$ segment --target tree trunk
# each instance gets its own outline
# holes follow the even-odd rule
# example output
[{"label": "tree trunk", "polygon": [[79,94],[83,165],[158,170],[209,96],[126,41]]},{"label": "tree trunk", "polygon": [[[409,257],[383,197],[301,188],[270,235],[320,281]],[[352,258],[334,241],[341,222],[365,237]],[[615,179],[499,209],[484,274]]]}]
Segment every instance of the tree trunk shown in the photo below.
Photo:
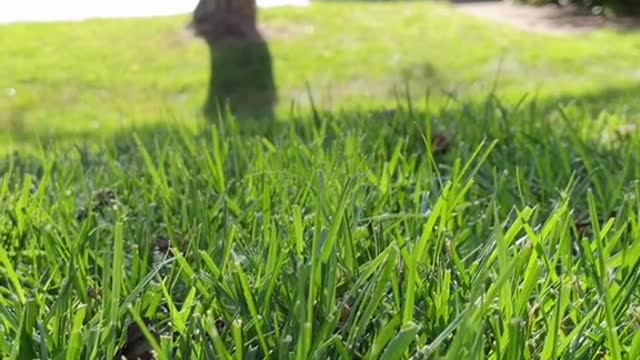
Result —
[{"label": "tree trunk", "polygon": [[216,43],[225,43],[260,39],[256,21],[257,15],[257,8],[255,0],[200,0],[193,13],[193,24],[197,33],[208,41]]},{"label": "tree trunk", "polygon": [[209,86],[209,94],[204,111],[213,118],[223,110],[229,110],[236,115],[247,115],[253,117],[271,117],[276,99],[276,93],[270,52],[266,41],[261,35],[257,26],[257,8],[255,0],[200,0],[193,14],[192,26],[197,34],[207,42],[211,55],[211,74]]}]

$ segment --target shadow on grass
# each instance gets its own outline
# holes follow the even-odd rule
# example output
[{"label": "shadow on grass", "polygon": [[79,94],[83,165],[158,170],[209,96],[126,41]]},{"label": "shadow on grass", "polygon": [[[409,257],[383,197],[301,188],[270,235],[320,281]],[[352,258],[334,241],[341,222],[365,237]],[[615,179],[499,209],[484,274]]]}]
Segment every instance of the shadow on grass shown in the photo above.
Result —
[{"label": "shadow on grass", "polygon": [[[148,161],[167,174],[168,187],[171,182],[171,171],[190,172],[195,177],[220,176],[200,173],[203,169],[191,168],[190,162],[219,166],[230,192],[238,192],[243,181],[261,171],[253,164],[268,159],[257,153],[280,153],[283,159],[290,156],[313,159],[321,159],[345,147],[346,142],[358,137],[357,152],[364,162],[378,165],[391,161],[394,153],[400,149],[404,164],[417,167],[402,169],[408,175],[431,162],[430,155],[435,144],[428,141],[434,135],[446,137],[448,145],[443,151],[432,153],[437,169],[428,191],[429,203],[436,203],[440,189],[438,183],[455,177],[460,165],[473,160],[477,150],[496,143],[474,177],[474,196],[485,201],[495,200],[502,205],[497,211],[501,219],[513,216],[515,207],[534,206],[545,216],[551,214],[561,200],[565,188],[570,193],[571,205],[579,218],[588,217],[587,193],[594,193],[598,214],[611,214],[629,210],[627,200],[640,171],[640,139],[636,134],[626,139],[603,142],[604,131],[599,122],[583,118],[581,113],[566,112],[564,118],[551,113],[552,104],[506,104],[490,96],[486,101],[468,104],[458,102],[439,109],[423,110],[400,104],[395,109],[383,108],[366,111],[318,112],[311,118],[302,117],[285,123],[266,123],[261,126],[240,128],[237,121],[220,121],[216,124],[208,123],[195,133],[175,125],[152,125],[119,132],[99,142],[80,140],[68,141],[66,147],[47,143],[40,155],[16,154],[0,159],[0,178],[11,168],[13,172],[12,190],[18,193],[27,174],[34,177],[36,185],[49,165],[53,172],[65,172],[67,167],[82,175],[85,182],[95,189],[118,187],[123,180],[112,174],[124,174],[133,178],[154,177]],[[335,166],[347,166],[338,155]],[[176,156],[186,161],[176,169]]]},{"label": "shadow on grass", "polygon": [[595,117],[604,112],[621,116],[629,117],[629,120],[637,119],[640,114],[640,103],[636,102],[640,94],[640,86],[631,86],[627,87],[613,87],[577,95],[569,94],[551,97],[540,103],[543,109],[551,110],[558,107],[558,105],[576,104],[582,108],[593,117]]},{"label": "shadow on grass", "polygon": [[[552,96],[542,99],[536,99],[535,103],[537,113],[541,116],[545,117],[564,106],[573,106],[592,119],[598,118],[601,114],[616,116],[620,122],[635,121],[640,117],[640,104],[636,100],[640,95],[640,85],[630,87],[618,87],[603,89],[599,91],[577,95],[569,94],[558,96]],[[167,129],[165,125],[153,125],[129,127],[120,131],[115,130],[106,135],[92,130],[78,131],[56,131],[51,134],[35,134],[23,128],[11,128],[5,131],[4,138],[25,147],[36,147],[40,144],[49,147],[58,144],[68,145],[97,143],[103,141],[119,141],[124,137],[133,132],[144,134],[155,134],[154,129]],[[266,121],[260,120],[242,114],[235,117],[238,134],[245,134],[251,136],[257,136],[278,133],[284,130],[290,120],[276,121],[272,118]],[[396,100],[403,107],[407,108],[406,99],[407,91],[414,93],[421,91],[414,83],[431,82],[438,83],[437,76],[427,64],[405,69],[404,72],[413,74],[413,77],[406,77],[411,84],[410,89],[399,87],[389,90],[395,94]],[[436,106],[444,106],[448,102],[465,103],[477,107],[478,101],[469,102],[458,99],[446,99],[448,95],[441,93],[442,98],[435,100]],[[209,124],[200,124],[206,128],[222,122],[226,122],[229,115],[220,115],[224,112],[217,112],[209,118]],[[422,98],[414,97],[413,106],[418,109],[424,105]],[[354,109],[344,108],[342,112],[348,118],[353,116]],[[297,127],[311,126],[314,122],[310,121],[303,123],[295,121]],[[388,113],[388,109],[379,108],[373,108],[372,113]],[[438,97],[438,91],[431,91],[432,97]],[[531,100],[531,96],[527,96],[527,100]]]}]

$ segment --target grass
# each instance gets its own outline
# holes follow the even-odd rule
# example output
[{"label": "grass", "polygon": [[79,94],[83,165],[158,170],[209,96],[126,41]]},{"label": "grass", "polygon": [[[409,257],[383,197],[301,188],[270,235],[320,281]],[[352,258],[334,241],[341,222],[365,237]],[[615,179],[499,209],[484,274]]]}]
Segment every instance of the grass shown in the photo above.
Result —
[{"label": "grass", "polygon": [[[409,82],[413,94],[419,97],[429,88],[433,97],[443,99],[442,90],[471,99],[480,99],[493,87],[498,73],[498,88],[502,97],[515,101],[526,92],[550,101],[587,96],[597,98],[596,112],[614,108],[619,114],[622,103],[630,108],[624,115],[632,120],[640,112],[634,101],[638,94],[637,50],[640,43],[640,34],[600,31],[590,35],[561,38],[519,32],[508,27],[461,15],[445,5],[425,2],[369,3],[365,2],[329,3],[318,2],[307,8],[263,9],[260,21],[270,41],[280,99],[279,115],[286,120],[292,101],[299,106],[308,107],[307,82],[313,91],[317,106],[328,109],[367,107],[380,104],[393,105],[396,90],[402,92],[405,82]],[[197,122],[200,107],[205,100],[209,73],[209,54],[203,42],[184,33],[187,16],[151,19],[95,20],[81,23],[17,24],[1,28],[0,42],[4,54],[0,59],[0,149],[22,149],[33,146],[35,139],[49,137],[74,141],[113,133],[137,125],[158,124],[170,118],[186,124]]]},{"label": "grass", "polygon": [[[495,358],[634,359],[638,353],[639,208],[640,138],[634,135],[614,141],[602,141],[604,123],[573,106],[542,117],[532,101],[515,107],[490,98],[481,106],[458,103],[426,113],[398,111],[392,120],[365,113],[318,113],[316,120],[303,117],[271,128],[261,134],[245,134],[233,118],[199,131],[164,126],[122,135],[93,149],[60,147],[45,149],[36,158],[10,157],[4,162],[0,199],[5,206],[0,214],[2,278],[0,285],[0,353],[4,359],[111,358],[127,337],[123,329],[131,322],[145,320],[157,334],[158,358],[393,359],[449,357]],[[451,137],[448,152],[433,154],[430,138],[435,133]]]},{"label": "grass", "polygon": [[[600,32],[587,38],[559,39],[524,34],[464,17],[450,17],[451,9],[436,4],[318,4],[310,11],[292,9],[263,12],[264,22],[274,29],[287,29],[297,23],[317,26],[314,33],[272,39],[280,91],[302,99],[305,79],[318,90],[316,108],[282,109],[283,121],[252,126],[228,116],[206,125],[196,113],[206,80],[206,53],[200,43],[178,38],[175,31],[185,18],[6,27],[0,39],[10,50],[0,63],[15,91],[0,107],[6,134],[5,148],[32,149],[0,157],[0,357],[10,359],[111,359],[132,342],[155,350],[159,359],[460,359],[637,359],[640,354],[638,282],[640,278],[640,140],[634,120],[633,50],[640,40],[637,35]],[[389,93],[407,67],[430,75],[410,82],[433,87],[462,86],[451,96],[393,98]],[[499,38],[508,51],[500,67],[499,96],[488,90],[494,83],[500,49]],[[373,21],[385,15],[390,27],[372,42]],[[55,142],[36,144],[33,137],[53,132]],[[549,83],[536,97],[522,98],[524,91]],[[349,34],[341,29],[345,22],[355,29]],[[335,105],[324,94],[335,95]]]}]

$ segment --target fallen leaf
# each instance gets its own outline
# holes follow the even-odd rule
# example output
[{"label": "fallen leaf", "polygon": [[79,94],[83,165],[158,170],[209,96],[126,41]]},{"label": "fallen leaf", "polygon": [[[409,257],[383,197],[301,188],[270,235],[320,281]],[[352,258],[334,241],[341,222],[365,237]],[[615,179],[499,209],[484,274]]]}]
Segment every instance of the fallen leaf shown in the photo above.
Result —
[{"label": "fallen leaf", "polygon": [[75,219],[79,222],[81,222],[87,218],[88,214],[88,212],[86,208],[82,207],[80,207],[77,212],[76,215]]},{"label": "fallen leaf", "polygon": [[[143,332],[136,322],[132,322],[127,328],[127,340],[125,344],[118,352],[114,360],[151,360],[155,359],[155,355],[151,346],[145,337]],[[153,331],[149,326],[147,320],[145,323],[154,337],[159,340],[158,334]]]},{"label": "fallen leaf", "polygon": [[160,235],[156,236],[155,241],[156,248],[160,253],[164,254],[168,253],[170,245],[169,239],[167,236],[163,235]]},{"label": "fallen leaf", "polygon": [[93,197],[94,201],[93,210],[98,211],[104,208],[109,207],[115,205],[117,199],[116,194],[113,190],[103,189],[94,192]]},{"label": "fallen leaf", "polygon": [[228,328],[228,322],[221,318],[219,318],[215,320],[215,322],[216,328],[219,333],[221,333],[225,332]]},{"label": "fallen leaf", "polygon": [[101,299],[100,293],[99,290],[93,287],[89,287],[87,291],[87,295],[92,299],[98,301]]},{"label": "fallen leaf", "polygon": [[342,304],[340,311],[340,323],[345,323],[348,319],[351,314],[352,310],[350,306],[349,306],[346,302]]},{"label": "fallen leaf", "polygon": [[[573,223],[579,236],[584,236],[592,231],[592,224],[591,220],[587,218],[588,219],[577,220]],[[611,218],[616,217],[616,211],[610,213],[608,217],[602,217],[598,219],[598,223],[602,226]]]},{"label": "fallen leaf", "polygon": [[434,154],[439,155],[443,155],[447,153],[449,149],[450,143],[450,142],[449,138],[442,134],[436,134],[432,136],[432,142],[433,150]]}]

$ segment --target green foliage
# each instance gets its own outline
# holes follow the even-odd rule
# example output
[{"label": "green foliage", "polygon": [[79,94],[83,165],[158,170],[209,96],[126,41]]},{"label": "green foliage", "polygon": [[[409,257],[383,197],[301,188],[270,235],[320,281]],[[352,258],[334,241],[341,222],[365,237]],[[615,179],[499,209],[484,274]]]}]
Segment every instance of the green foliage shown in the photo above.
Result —
[{"label": "green foliage", "polygon": [[[574,105],[542,112],[533,101],[507,105],[492,97],[480,105],[457,103],[425,111],[401,105],[392,118],[372,113],[318,113],[313,117],[292,114],[292,121],[250,133],[232,118],[195,133],[182,127],[149,129],[107,140],[96,149],[52,147],[33,159],[15,155],[1,163],[0,262],[0,357],[12,359],[32,358],[109,359],[124,345],[129,324],[140,324],[139,338],[148,340],[160,359],[261,358],[423,359],[436,357],[529,359],[546,358],[623,358],[638,353],[637,317],[640,256],[639,218],[640,136],[612,137],[617,125],[612,118],[591,118],[588,111]],[[436,134],[449,137],[449,149],[434,155],[430,139]]]}]

